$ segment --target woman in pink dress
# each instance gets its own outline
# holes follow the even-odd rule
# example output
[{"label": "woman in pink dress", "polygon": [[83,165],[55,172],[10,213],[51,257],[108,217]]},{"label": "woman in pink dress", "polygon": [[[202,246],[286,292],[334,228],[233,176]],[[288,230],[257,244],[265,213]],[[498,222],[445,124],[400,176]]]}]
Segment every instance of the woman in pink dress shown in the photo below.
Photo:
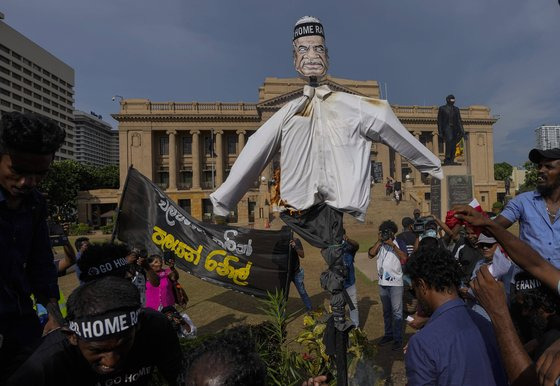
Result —
[{"label": "woman in pink dress", "polygon": [[146,307],[159,311],[168,306],[172,306],[175,304],[175,300],[173,287],[178,279],[178,272],[170,261],[170,267],[164,269],[162,256],[156,255],[151,255],[146,260],[146,274],[147,278],[146,287]]}]

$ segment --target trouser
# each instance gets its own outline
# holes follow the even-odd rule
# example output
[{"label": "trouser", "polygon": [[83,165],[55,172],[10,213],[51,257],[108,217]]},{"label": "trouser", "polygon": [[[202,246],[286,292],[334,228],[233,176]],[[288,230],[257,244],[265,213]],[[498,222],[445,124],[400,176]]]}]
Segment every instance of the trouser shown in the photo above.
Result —
[{"label": "trouser", "polygon": [[310,299],[306,291],[304,283],[304,269],[300,267],[298,271],[296,271],[294,275],[293,282],[305,306],[308,312],[312,310],[312,304]]},{"label": "trouser", "polygon": [[393,338],[394,341],[402,343],[403,327],[403,286],[387,286],[379,285],[380,297],[383,308],[384,330],[384,336]]},{"label": "trouser", "polygon": [[347,288],[346,287],[346,291],[354,306],[354,309],[349,311],[350,319],[356,328],[359,327],[359,315],[357,297],[357,293],[356,284],[354,284]]},{"label": "trouser", "polygon": [[444,162],[454,162],[456,146],[460,137],[456,132],[454,128],[448,126],[444,129],[445,151],[445,158]]},{"label": "trouser", "polygon": [[0,335],[2,335],[2,340],[0,350],[0,384],[2,384],[18,369],[40,344],[42,333],[42,329],[38,317],[34,314],[29,314],[24,316],[18,316],[0,320]]}]

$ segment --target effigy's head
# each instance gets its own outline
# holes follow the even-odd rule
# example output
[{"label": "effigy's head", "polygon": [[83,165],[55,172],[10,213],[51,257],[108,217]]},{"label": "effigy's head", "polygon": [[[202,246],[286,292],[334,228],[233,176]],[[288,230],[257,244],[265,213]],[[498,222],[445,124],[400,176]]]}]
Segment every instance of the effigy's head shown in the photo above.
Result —
[{"label": "effigy's head", "polygon": [[328,67],[328,51],[326,47],[323,27],[319,19],[309,16],[304,16],[297,21],[294,28],[293,47],[294,65],[297,72],[306,77],[315,77],[320,78],[326,74]]}]

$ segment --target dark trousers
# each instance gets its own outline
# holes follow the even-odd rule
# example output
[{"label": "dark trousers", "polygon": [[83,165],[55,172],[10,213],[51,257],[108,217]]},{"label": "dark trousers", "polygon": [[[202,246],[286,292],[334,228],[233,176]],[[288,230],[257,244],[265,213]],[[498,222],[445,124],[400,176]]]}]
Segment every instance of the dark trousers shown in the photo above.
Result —
[{"label": "dark trousers", "polygon": [[0,333],[2,336],[2,341],[0,349],[0,385],[5,383],[10,376],[17,370],[34,351],[41,342],[42,330],[38,317],[34,314],[28,314],[30,315],[8,318],[0,320]]},{"label": "dark trousers", "polygon": [[460,137],[454,128],[448,126],[444,130],[445,152],[445,158],[444,162],[449,163],[454,162],[456,146],[460,138]]}]

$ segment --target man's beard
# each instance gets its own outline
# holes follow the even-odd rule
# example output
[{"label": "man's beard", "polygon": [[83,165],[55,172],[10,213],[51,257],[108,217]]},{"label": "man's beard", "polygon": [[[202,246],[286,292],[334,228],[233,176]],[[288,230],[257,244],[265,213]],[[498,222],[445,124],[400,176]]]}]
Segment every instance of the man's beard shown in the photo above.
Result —
[{"label": "man's beard", "polygon": [[543,197],[550,197],[556,189],[557,190],[560,186],[560,178],[557,178],[551,186],[545,185],[537,185],[536,189],[539,194]]}]

